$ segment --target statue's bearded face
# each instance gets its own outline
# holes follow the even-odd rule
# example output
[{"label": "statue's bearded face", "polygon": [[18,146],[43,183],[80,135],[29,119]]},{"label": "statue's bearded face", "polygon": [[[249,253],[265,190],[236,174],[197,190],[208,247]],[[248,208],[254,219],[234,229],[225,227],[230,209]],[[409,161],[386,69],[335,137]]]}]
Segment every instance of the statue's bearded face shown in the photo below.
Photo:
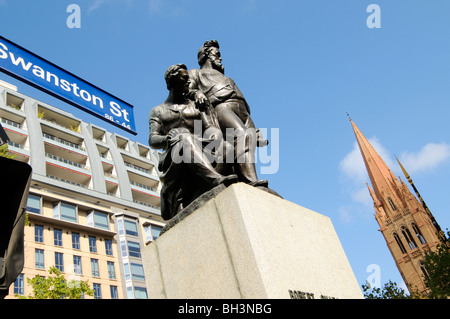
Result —
[{"label": "statue's bearded face", "polygon": [[213,68],[223,73],[224,73],[224,68],[221,61],[222,61],[221,55],[219,49],[214,47],[213,47],[209,53],[209,58],[212,63]]}]

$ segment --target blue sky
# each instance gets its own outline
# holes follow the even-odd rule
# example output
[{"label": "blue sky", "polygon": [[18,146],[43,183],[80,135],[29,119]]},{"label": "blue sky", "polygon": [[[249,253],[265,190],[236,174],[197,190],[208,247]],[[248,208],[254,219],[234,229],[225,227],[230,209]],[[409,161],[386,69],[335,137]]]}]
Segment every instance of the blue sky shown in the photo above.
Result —
[{"label": "blue sky", "polygon": [[[395,155],[402,161],[441,227],[446,230],[450,224],[450,200],[448,184],[450,173],[450,138],[448,129],[450,98],[450,22],[448,18],[450,2],[446,0],[375,1],[331,0],[280,1],[246,0],[215,1],[211,0],[56,0],[27,1],[23,0],[0,0],[0,35],[14,42],[133,105],[138,135],[134,136],[2,74],[0,78],[19,86],[19,91],[67,111],[82,119],[147,145],[148,115],[151,108],[163,102],[167,95],[163,74],[169,65],[183,63],[190,68],[197,68],[197,51],[205,40],[217,39],[220,44],[226,74],[235,80],[251,107],[253,119],[257,126],[267,129],[272,163],[258,163],[259,168],[275,165],[276,173],[259,175],[269,180],[270,186],[288,200],[330,217],[360,286],[372,273],[370,265],[379,265],[381,284],[391,280],[401,284],[402,280],[374,219],[374,210],[365,185],[369,180],[358,151],[355,147],[355,138],[347,115],[347,111],[365,136],[371,140],[396,175],[402,175],[395,162]],[[81,6],[81,28],[67,28],[67,6],[72,3]],[[370,14],[365,10],[369,4],[378,4],[381,10],[381,28],[368,28],[366,20]]]}]

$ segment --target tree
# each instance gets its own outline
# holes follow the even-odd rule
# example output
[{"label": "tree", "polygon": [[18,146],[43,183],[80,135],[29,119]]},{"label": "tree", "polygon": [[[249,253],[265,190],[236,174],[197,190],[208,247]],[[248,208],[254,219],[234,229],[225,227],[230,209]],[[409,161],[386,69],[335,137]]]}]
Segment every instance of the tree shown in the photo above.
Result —
[{"label": "tree", "polygon": [[84,294],[94,297],[94,290],[90,288],[88,281],[77,281],[73,280],[69,282],[66,281],[60,270],[55,267],[50,267],[49,271],[49,275],[47,278],[37,275],[31,279],[27,277],[27,283],[33,287],[33,294],[26,297],[16,294],[15,296],[21,299],[81,299],[83,293]]},{"label": "tree", "polygon": [[1,145],[0,148],[0,156],[8,158],[13,159],[18,155],[14,154],[9,154],[8,145],[8,144],[4,143],[6,144]]},{"label": "tree", "polygon": [[[450,251],[449,242],[447,241],[437,245],[437,250],[428,252],[426,253],[423,265],[427,271],[427,275],[424,279],[425,284],[430,291],[427,295],[428,298],[437,299],[441,299],[450,298]],[[450,232],[447,231],[447,232],[450,237]]]},{"label": "tree", "polygon": [[384,284],[383,288],[371,287],[370,283],[364,284],[362,286],[365,298],[368,299],[410,299],[412,296],[407,295],[404,289],[398,287],[396,283],[389,280],[389,283]]}]

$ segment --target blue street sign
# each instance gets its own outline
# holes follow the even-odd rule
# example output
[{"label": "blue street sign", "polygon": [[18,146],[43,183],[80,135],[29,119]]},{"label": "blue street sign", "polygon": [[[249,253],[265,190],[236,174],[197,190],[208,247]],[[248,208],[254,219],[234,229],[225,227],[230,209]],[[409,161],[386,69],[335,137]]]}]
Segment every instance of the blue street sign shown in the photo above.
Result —
[{"label": "blue street sign", "polygon": [[59,67],[10,41],[0,35],[0,71],[1,71],[51,95],[121,128],[136,136],[136,131],[133,110],[133,106]]}]

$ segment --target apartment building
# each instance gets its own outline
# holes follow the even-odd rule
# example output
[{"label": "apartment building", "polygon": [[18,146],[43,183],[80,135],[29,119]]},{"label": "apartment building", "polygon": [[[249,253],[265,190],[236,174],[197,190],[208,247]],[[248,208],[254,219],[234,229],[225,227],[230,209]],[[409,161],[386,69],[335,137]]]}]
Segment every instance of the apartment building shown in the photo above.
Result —
[{"label": "apartment building", "polygon": [[164,224],[160,214],[160,183],[157,172],[158,153],[147,146],[83,121],[66,112],[22,94],[11,84],[0,81],[0,121],[10,140],[8,147],[10,153],[16,155],[15,159],[29,164],[33,170],[27,208],[29,225],[25,226],[25,263],[23,273],[11,287],[7,298],[14,298],[15,293],[27,296],[32,292],[25,279],[36,275],[47,276],[49,267],[54,266],[60,269],[68,280],[88,280],[95,293],[95,298],[147,298],[147,294],[142,259],[142,248],[157,237]]}]

